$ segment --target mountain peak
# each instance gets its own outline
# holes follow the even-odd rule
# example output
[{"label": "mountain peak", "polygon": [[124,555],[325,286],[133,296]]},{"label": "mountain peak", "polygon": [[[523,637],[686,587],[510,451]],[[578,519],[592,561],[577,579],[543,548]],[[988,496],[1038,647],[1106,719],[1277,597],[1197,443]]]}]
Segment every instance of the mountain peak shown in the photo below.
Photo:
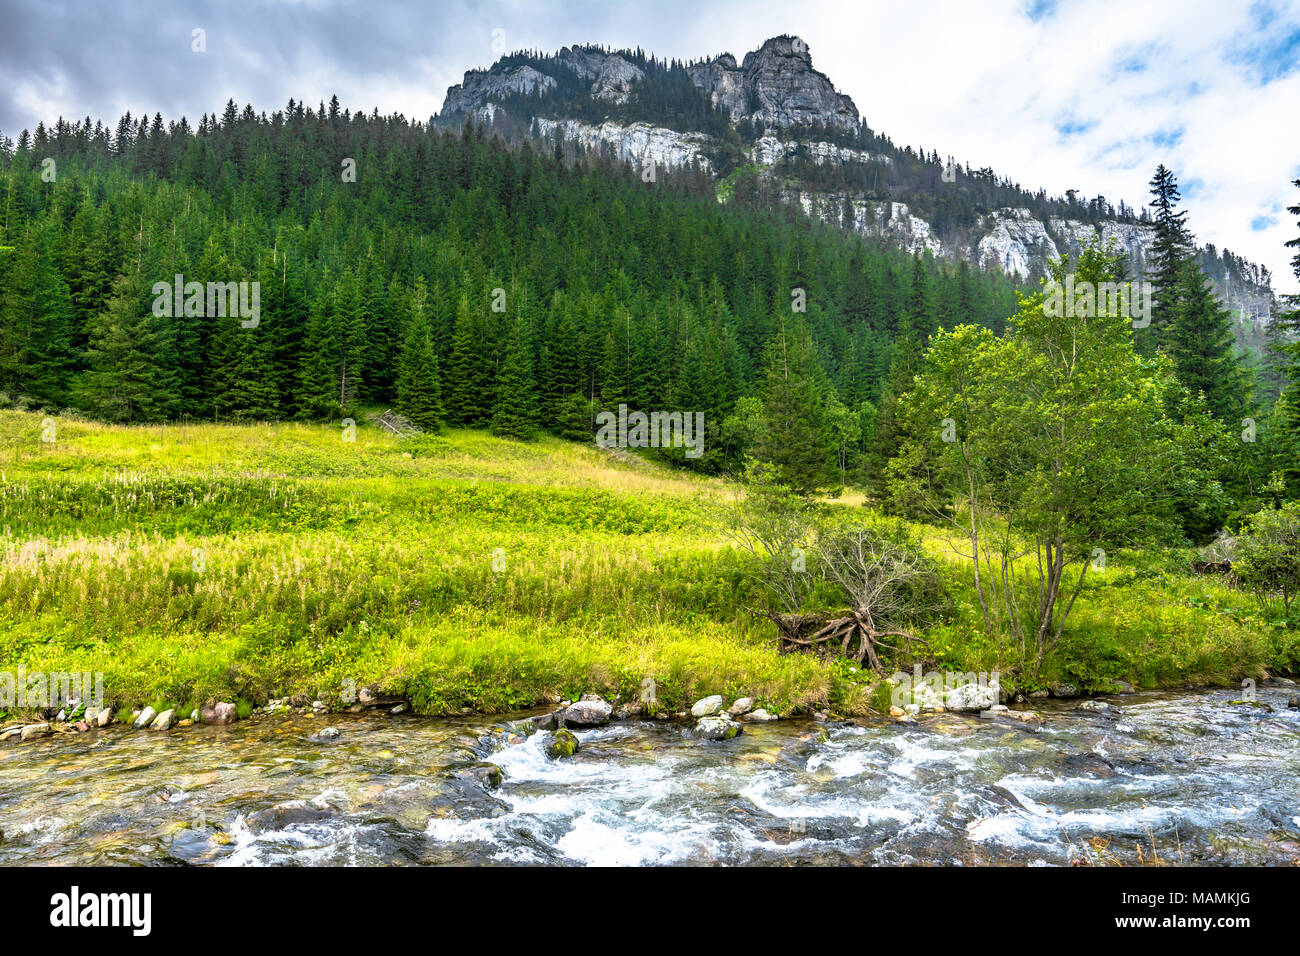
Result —
[{"label": "mountain peak", "polygon": [[[758,49],[747,53],[739,64],[733,54],[725,53],[686,68],[692,83],[708,95],[715,109],[724,110],[733,124],[745,120],[764,127],[818,126],[855,134],[860,128],[860,117],[851,97],[838,93],[829,79],[813,67],[807,42],[797,36],[786,34],[767,39]],[[643,60],[626,51],[609,51],[593,46],[572,46],[546,57],[507,56],[487,70],[467,71],[463,83],[449,88],[441,116],[472,113],[493,105],[493,114],[506,98],[546,95],[576,77],[586,85],[593,99],[617,105],[626,104],[646,77]]]},{"label": "mountain peak", "polygon": [[766,56],[790,57],[801,60],[808,68],[812,69],[812,63],[808,45],[804,40],[796,36],[787,34],[770,38],[764,42],[758,50],[747,54],[744,61],[746,69],[751,61]]}]

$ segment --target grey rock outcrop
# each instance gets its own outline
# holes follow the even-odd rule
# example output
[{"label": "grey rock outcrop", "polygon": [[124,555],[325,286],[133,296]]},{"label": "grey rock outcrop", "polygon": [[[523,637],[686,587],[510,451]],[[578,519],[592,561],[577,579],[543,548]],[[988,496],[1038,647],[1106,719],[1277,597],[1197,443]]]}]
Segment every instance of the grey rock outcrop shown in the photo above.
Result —
[{"label": "grey rock outcrop", "polygon": [[749,52],[739,66],[729,53],[688,69],[694,85],[708,92],[715,108],[726,110],[734,123],[747,118],[753,122],[781,128],[806,125],[818,125],[849,132],[857,132],[861,123],[858,111],[851,98],[836,91],[830,80],[813,67],[808,45],[798,37],[786,35],[769,39],[757,51]]}]

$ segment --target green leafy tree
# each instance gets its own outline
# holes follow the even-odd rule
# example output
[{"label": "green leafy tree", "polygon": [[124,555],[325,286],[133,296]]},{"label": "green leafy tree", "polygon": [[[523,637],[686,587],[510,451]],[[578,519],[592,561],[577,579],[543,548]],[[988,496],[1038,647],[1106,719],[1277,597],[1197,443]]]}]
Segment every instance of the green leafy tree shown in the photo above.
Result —
[{"label": "green leafy tree", "polygon": [[[928,366],[901,404],[908,435],[889,467],[890,489],[896,503],[927,509],[953,523],[967,543],[986,627],[1012,637],[1038,667],[1062,632],[1069,613],[1099,552],[1171,535],[1166,482],[1173,458],[1174,425],[1165,417],[1165,397],[1174,379],[1167,359],[1143,360],[1134,352],[1129,321],[1125,316],[1071,317],[1048,315],[1041,293],[1024,298],[1006,337],[969,324],[937,335],[928,355]],[[1080,253],[1076,279],[1098,283],[1112,280],[1116,257],[1091,244]],[[1056,280],[1063,283],[1067,264],[1063,258],[1051,266]]]},{"label": "green leafy tree", "polygon": [[1254,592],[1266,612],[1293,624],[1296,598],[1300,593],[1300,503],[1288,502],[1279,506],[1264,509],[1249,518],[1236,541],[1236,556],[1233,562],[1233,571],[1242,585]]}]

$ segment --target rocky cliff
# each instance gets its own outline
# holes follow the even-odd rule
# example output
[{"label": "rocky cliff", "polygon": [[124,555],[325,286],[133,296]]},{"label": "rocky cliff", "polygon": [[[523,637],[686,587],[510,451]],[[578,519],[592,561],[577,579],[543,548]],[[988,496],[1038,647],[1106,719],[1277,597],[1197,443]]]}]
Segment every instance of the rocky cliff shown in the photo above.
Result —
[{"label": "rocky cliff", "polygon": [[[814,68],[808,45],[796,36],[773,37],[738,61],[728,53],[690,64],[666,64],[629,51],[614,52],[595,47],[566,47],[550,57],[508,57],[489,69],[467,71],[461,84],[450,88],[438,121],[458,124],[468,115],[499,132],[563,141],[644,168],[676,169],[695,165],[719,180],[719,199],[732,195],[727,183],[742,172],[759,176],[779,200],[798,205],[810,216],[898,244],[904,248],[1004,272],[1031,283],[1044,275],[1049,259],[1075,253],[1094,235],[1124,251],[1135,277],[1144,274],[1153,238],[1153,227],[1135,217],[1076,212],[1080,206],[1020,190],[986,170],[957,177],[925,170],[939,159],[901,149],[866,127],[853,101]],[[1236,336],[1241,347],[1259,351],[1275,303],[1267,270],[1207,247],[1198,254],[1225,305],[1238,316]],[[663,109],[665,100],[682,99],[683,72],[700,103],[679,102],[677,109]],[[962,195],[960,216],[951,215],[952,195]],[[682,116],[708,114],[693,127]]]}]

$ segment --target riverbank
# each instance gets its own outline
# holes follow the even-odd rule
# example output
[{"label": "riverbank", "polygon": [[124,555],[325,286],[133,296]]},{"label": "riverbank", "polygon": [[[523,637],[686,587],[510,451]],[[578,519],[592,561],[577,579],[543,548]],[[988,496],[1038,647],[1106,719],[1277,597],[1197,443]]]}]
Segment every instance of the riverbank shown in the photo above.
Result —
[{"label": "riverbank", "polygon": [[[650,678],[664,707],[677,712],[704,696],[749,697],[773,714],[866,714],[889,706],[881,684],[846,663],[775,653],[771,625],[749,610],[760,603],[729,544],[715,509],[735,493],[728,484],[553,438],[522,445],[468,430],[404,441],[362,426],[355,431],[305,424],[124,427],[58,420],[51,442],[41,416],[0,411],[0,671],[103,673],[107,705],[118,711],[146,707],[183,714],[220,699],[252,708],[277,698],[300,697],[342,711],[350,689],[373,685],[421,714],[498,713],[589,693],[630,702]],[[964,569],[933,529],[918,529],[941,566],[952,610],[922,633],[934,649],[927,667],[965,673],[1001,671],[1008,690],[1033,694],[1058,681],[1094,693],[1128,683],[1140,688],[1218,684],[1293,672],[1300,655],[1295,634],[1269,627],[1245,596],[1219,579],[1185,574],[1185,556],[1112,553],[1105,573],[1090,575],[1062,642],[1037,676],[1022,671],[1010,651],[982,633]],[[848,497],[835,507],[861,507]]]}]

